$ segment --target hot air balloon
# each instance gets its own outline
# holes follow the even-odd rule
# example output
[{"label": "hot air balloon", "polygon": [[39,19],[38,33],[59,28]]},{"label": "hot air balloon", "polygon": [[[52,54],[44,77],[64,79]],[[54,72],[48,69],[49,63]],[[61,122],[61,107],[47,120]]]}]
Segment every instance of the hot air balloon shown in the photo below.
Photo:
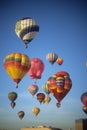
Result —
[{"label": "hot air balloon", "polygon": [[87,114],[87,107],[85,106],[83,106],[82,109],[85,114]]},{"label": "hot air balloon", "polygon": [[49,88],[49,84],[47,83],[46,83],[42,85],[42,89],[46,94],[50,94]]},{"label": "hot air balloon", "polygon": [[52,53],[48,53],[46,56],[46,59],[52,64],[54,64],[56,61],[58,57],[56,53],[50,52]]},{"label": "hot air balloon", "polygon": [[29,70],[31,65],[30,60],[28,56],[22,53],[12,53],[8,55],[7,55],[4,60],[4,68],[5,68],[7,72],[13,80],[15,83],[16,81],[17,86],[15,87],[18,87],[18,84],[21,80],[26,74]]},{"label": "hot air balloon", "polygon": [[41,110],[37,107],[34,107],[32,110],[32,111],[36,117],[39,113],[40,111]]},{"label": "hot air balloon", "polygon": [[25,113],[24,111],[19,111],[18,113],[18,117],[21,119],[24,117]]},{"label": "hot air balloon", "polygon": [[14,108],[16,104],[14,101],[16,100],[18,95],[17,94],[16,92],[10,92],[9,94],[8,92],[8,97],[11,102],[11,107]]},{"label": "hot air balloon", "polygon": [[59,65],[62,65],[63,61],[63,59],[58,57],[56,61]]},{"label": "hot air balloon", "polygon": [[36,79],[34,80],[39,79],[40,79],[44,70],[44,64],[42,60],[38,58],[32,58],[31,61],[31,66],[29,70],[29,74],[31,79]]},{"label": "hot air balloon", "polygon": [[49,88],[50,94],[51,92],[53,96],[57,99],[58,103],[56,104],[58,108],[59,106],[60,108],[61,102],[63,99],[67,94],[70,90],[72,86],[72,82],[68,73],[64,71],[60,71],[56,73],[47,80],[48,83],[49,81]]},{"label": "hot air balloon", "polygon": [[43,102],[45,98],[45,94],[43,93],[38,93],[36,96],[38,101],[41,103]]},{"label": "hot air balloon", "polygon": [[85,105],[83,106],[87,107],[87,92],[84,92],[81,96],[81,102]]},{"label": "hot air balloon", "polygon": [[51,100],[51,96],[50,98],[47,94],[47,96],[45,96],[45,98],[43,102],[43,103],[47,103],[48,104]]},{"label": "hot air balloon", "polygon": [[33,84],[29,86],[28,90],[32,95],[33,96],[37,93],[38,89],[38,86],[35,84]]},{"label": "hot air balloon", "polygon": [[33,40],[39,31],[39,26],[35,20],[31,18],[27,17],[28,18],[24,18],[17,21],[15,27],[15,31],[18,37],[25,43],[25,47],[27,48],[29,43]]}]

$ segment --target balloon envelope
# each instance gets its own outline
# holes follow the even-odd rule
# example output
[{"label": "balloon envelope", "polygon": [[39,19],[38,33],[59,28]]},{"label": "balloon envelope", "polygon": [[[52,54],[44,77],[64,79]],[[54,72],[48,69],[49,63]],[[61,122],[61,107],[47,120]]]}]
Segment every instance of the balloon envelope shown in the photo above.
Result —
[{"label": "balloon envelope", "polygon": [[41,103],[43,102],[45,98],[45,94],[43,93],[39,93],[35,96],[37,96],[37,100]]},{"label": "balloon envelope", "polygon": [[31,61],[31,66],[29,70],[29,74],[31,79],[40,79],[44,70],[44,64],[42,60],[38,58],[32,58]]},{"label": "balloon envelope", "polygon": [[15,82],[18,84],[21,80],[26,74],[29,70],[31,65],[30,60],[28,56],[22,53],[12,53],[8,55],[7,55],[4,60],[4,67],[9,75],[13,80]]},{"label": "balloon envelope", "polygon": [[19,110],[18,115],[21,120],[23,118],[25,114],[24,111],[20,111]]},{"label": "balloon envelope", "polygon": [[40,111],[40,109],[39,108],[35,107],[32,109],[32,111],[36,117],[39,113]]},{"label": "balloon envelope", "polygon": [[81,96],[81,101],[84,105],[85,106],[87,107],[87,92],[84,92]]},{"label": "balloon envelope", "polygon": [[39,26],[35,20],[31,18],[27,17],[28,18],[24,18],[17,21],[15,27],[15,31],[17,35],[25,44],[26,48],[28,47],[28,43],[30,43],[35,37],[39,31]]},{"label": "balloon envelope", "polygon": [[54,64],[54,61],[55,63],[58,57],[56,53],[50,52],[52,53],[48,53],[46,56],[46,59],[52,64]]},{"label": "balloon envelope", "polygon": [[47,80],[48,83],[49,81],[49,90],[51,94],[52,92],[52,95],[56,98],[58,102],[57,106],[59,107],[61,102],[63,99],[67,94],[70,90],[72,86],[72,82],[68,73],[64,71],[60,71],[56,73]]},{"label": "balloon envelope", "polygon": [[12,102],[14,102],[15,101],[17,97],[17,93],[15,92],[10,92],[8,95],[9,100]]},{"label": "balloon envelope", "polygon": [[63,59],[58,57],[56,61],[59,65],[62,65],[63,61]]},{"label": "balloon envelope", "polygon": [[29,86],[28,90],[32,95],[32,96],[36,94],[38,90],[38,86],[35,84],[33,84]]},{"label": "balloon envelope", "polygon": [[87,107],[83,106],[83,108],[82,109],[85,114],[87,114]]}]

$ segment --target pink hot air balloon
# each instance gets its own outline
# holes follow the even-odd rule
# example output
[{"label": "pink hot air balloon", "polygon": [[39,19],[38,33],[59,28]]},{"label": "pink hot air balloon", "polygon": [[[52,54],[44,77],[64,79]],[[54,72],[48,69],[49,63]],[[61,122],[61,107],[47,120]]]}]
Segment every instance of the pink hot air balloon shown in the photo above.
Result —
[{"label": "pink hot air balloon", "polygon": [[29,86],[28,90],[32,95],[33,96],[37,93],[38,89],[38,86],[35,84],[33,84]]},{"label": "pink hot air balloon", "polygon": [[33,79],[40,79],[42,75],[42,73],[44,70],[44,64],[42,60],[38,58],[32,58],[31,61],[31,66],[29,72],[30,78]]}]

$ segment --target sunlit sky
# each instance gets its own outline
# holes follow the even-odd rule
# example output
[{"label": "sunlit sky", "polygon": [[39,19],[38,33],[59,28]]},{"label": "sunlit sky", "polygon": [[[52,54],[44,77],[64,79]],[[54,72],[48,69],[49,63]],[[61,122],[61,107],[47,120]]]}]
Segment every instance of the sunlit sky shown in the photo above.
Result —
[{"label": "sunlit sky", "polygon": [[[61,128],[61,129],[66,130],[69,128],[75,130],[75,120],[81,118],[86,118],[87,116],[82,110],[83,103],[82,105],[80,98],[82,93],[87,91],[87,69],[86,65],[87,57],[87,2],[84,0],[27,0],[1,0],[0,3],[0,44],[1,42],[0,51],[0,108],[0,129],[13,130],[18,130],[24,127],[29,127],[34,126],[43,125]],[[72,88],[65,98],[62,101],[61,107],[59,108],[56,107],[57,100],[50,94],[51,101],[48,105],[46,104],[41,104],[37,101],[35,95],[33,98],[28,91],[29,85],[33,84],[34,80],[30,79],[29,74],[28,74],[23,78],[19,84],[19,89],[15,88],[15,83],[9,76],[5,70],[3,65],[3,61],[6,55],[14,52],[18,52],[23,53],[27,55],[31,58],[37,57],[42,59],[45,65],[45,69],[42,75],[42,78],[37,80],[37,84],[39,87],[39,92],[42,92],[42,86],[47,80],[51,76],[58,71],[62,70],[67,71],[70,75],[71,80],[72,78]],[[16,21],[25,17],[30,17],[34,19],[39,23],[40,29],[38,34],[35,38],[29,45],[27,49],[24,47],[24,43],[19,39],[15,33],[15,25]],[[50,52],[54,52],[64,59],[64,63],[60,66],[57,64],[51,65],[46,59],[46,55]],[[16,101],[16,105],[14,109],[11,108],[9,99],[8,98],[8,93],[12,91],[18,92],[18,97]],[[36,106],[40,108],[40,112],[36,118],[32,112],[32,108]],[[24,119],[20,120],[17,114],[19,110],[23,110],[25,113]]]}]

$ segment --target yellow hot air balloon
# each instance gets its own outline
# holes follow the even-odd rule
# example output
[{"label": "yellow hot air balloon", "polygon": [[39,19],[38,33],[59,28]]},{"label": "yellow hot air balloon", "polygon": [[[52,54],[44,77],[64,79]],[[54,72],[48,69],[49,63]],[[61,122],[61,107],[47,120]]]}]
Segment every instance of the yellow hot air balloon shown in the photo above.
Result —
[{"label": "yellow hot air balloon", "polygon": [[47,104],[51,101],[51,98],[47,95],[46,97],[45,95],[44,103],[48,103]]},{"label": "yellow hot air balloon", "polygon": [[39,113],[40,111],[41,110],[37,107],[34,107],[32,110],[32,111],[36,117]]},{"label": "yellow hot air balloon", "polygon": [[30,58],[26,55],[22,53],[13,53],[9,54],[5,57],[4,62],[4,67],[9,75],[13,80],[13,81],[17,83],[17,86],[15,87],[18,87],[18,84],[21,80],[26,74],[29,70],[31,65]]}]

